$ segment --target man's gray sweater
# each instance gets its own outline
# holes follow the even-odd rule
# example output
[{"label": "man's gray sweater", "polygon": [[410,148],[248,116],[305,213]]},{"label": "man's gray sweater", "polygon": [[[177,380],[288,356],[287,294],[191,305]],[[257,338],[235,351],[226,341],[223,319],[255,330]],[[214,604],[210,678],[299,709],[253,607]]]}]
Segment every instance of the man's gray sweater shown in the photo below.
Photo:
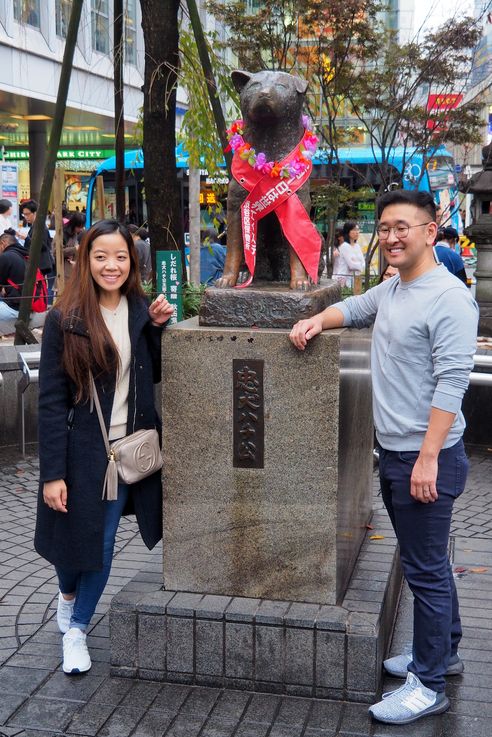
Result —
[{"label": "man's gray sweater", "polygon": [[334,305],[344,314],[344,326],[365,327],[374,326],[371,350],[374,422],[378,441],[383,448],[397,451],[420,450],[428,426],[432,406],[456,415],[443,447],[452,447],[461,437],[466,424],[460,407],[473,365],[473,356],[476,351],[478,308],[467,287],[441,264],[412,281],[403,283],[398,275],[367,291],[364,295],[351,297]]}]

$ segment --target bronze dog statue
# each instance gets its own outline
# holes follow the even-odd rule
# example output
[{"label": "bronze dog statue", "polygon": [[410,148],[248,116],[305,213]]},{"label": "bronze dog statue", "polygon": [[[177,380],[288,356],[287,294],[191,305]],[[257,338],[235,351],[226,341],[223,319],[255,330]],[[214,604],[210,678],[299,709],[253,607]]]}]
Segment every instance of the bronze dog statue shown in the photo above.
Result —
[{"label": "bronze dog statue", "polygon": [[[282,162],[299,144],[305,133],[302,111],[307,82],[287,73],[264,71],[252,74],[244,71],[232,71],[233,83],[240,94],[241,108],[244,125],[244,141],[251,146],[257,156],[261,151],[262,161],[271,162]],[[318,277],[310,278],[298,254],[286,237],[279,223],[280,213],[273,211],[259,219],[257,238],[251,247],[257,264],[253,267],[255,280],[260,280],[289,283],[291,290],[307,290]],[[229,184],[227,206],[228,223],[227,238],[227,252],[223,275],[216,283],[217,288],[236,287],[243,262],[245,249],[241,208],[251,191],[240,185],[245,179],[240,177],[238,182],[234,177]],[[307,173],[302,179],[303,183],[295,190],[297,201],[288,204],[297,206],[296,217],[290,217],[291,225],[293,219],[298,222],[296,240],[310,241],[310,249],[319,237],[312,224],[305,219],[310,210],[309,178]],[[287,179],[277,179],[278,185],[276,189],[285,193]],[[317,255],[310,255],[319,262],[320,238]],[[266,188],[273,179],[264,176]],[[308,273],[317,272],[317,266]]]}]

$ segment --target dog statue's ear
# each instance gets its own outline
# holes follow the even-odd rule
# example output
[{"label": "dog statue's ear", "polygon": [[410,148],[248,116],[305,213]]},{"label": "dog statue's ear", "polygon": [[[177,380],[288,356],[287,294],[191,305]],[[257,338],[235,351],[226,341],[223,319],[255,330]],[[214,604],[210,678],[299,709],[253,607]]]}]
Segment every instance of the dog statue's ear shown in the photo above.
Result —
[{"label": "dog statue's ear", "polygon": [[308,86],[308,82],[305,80],[298,77],[294,75],[292,75],[293,78],[295,83],[295,87],[297,91],[301,94],[305,94],[307,90]]},{"label": "dog statue's ear", "polygon": [[239,94],[247,83],[248,83],[252,76],[252,74],[246,71],[240,70],[233,70],[231,73],[231,77],[235,88]]}]

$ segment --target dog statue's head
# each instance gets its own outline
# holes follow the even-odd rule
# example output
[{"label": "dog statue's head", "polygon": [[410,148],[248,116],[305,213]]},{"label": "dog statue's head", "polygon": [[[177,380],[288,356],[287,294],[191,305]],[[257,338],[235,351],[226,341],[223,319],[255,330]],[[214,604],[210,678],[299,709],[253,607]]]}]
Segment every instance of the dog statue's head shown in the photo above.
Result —
[{"label": "dog statue's head", "polygon": [[276,71],[262,71],[255,74],[240,70],[236,70],[231,73],[234,86],[240,94],[241,111],[244,120],[249,126],[257,124],[271,125],[282,119],[298,122],[301,118],[305,93],[308,85],[306,81],[288,73]]}]

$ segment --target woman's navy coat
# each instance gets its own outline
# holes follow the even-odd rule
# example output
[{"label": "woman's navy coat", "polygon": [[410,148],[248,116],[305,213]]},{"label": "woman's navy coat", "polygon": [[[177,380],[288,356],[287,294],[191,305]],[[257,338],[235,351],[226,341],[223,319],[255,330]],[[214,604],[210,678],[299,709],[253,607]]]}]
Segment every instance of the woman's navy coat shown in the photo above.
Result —
[{"label": "woman's navy coat", "polygon": [[[87,337],[87,331],[81,320],[75,316],[61,320],[60,313],[55,309],[48,314],[43,333],[39,379],[39,436],[40,482],[35,540],[35,550],[54,565],[75,570],[100,570],[102,566],[104,521],[103,482],[107,465],[107,458],[96,411],[90,411],[90,402],[74,404],[75,386],[60,366],[65,332],[69,331]],[[154,382],[159,382],[161,373],[160,356],[161,328],[152,326],[144,299],[128,297],[131,353],[127,433],[160,426],[154,403]],[[135,513],[142,538],[150,550],[162,537],[162,507],[161,476],[158,472],[130,487],[130,505],[123,513]],[[54,511],[44,503],[42,492],[44,482],[63,478],[67,485],[67,513]],[[102,409],[108,430],[112,409],[115,379],[111,377],[103,383],[95,379]]]}]

